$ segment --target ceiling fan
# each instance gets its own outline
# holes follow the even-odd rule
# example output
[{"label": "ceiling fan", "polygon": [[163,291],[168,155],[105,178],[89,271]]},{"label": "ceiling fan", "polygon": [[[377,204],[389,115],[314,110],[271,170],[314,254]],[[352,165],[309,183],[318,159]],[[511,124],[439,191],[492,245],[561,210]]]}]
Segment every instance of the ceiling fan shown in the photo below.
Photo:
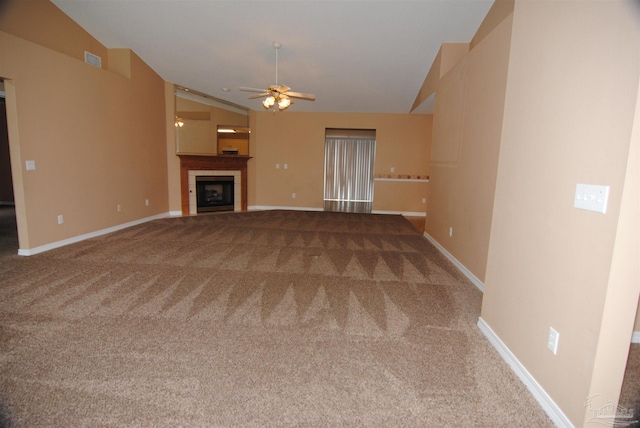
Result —
[{"label": "ceiling fan", "polygon": [[272,44],[276,51],[276,83],[268,87],[268,89],[262,89],[246,87],[240,87],[239,90],[249,92],[260,92],[256,95],[250,96],[249,99],[261,98],[266,96],[262,103],[267,110],[277,104],[279,110],[284,110],[294,103],[290,98],[295,98],[313,101],[316,99],[315,95],[291,91],[291,88],[285,85],[278,85],[278,51],[282,44],[275,42]]}]

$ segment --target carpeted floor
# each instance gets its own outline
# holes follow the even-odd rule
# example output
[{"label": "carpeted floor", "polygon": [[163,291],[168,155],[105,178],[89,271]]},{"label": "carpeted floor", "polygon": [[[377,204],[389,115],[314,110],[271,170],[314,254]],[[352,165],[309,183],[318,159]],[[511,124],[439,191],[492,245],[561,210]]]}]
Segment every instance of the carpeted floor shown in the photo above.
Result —
[{"label": "carpeted floor", "polygon": [[266,211],[161,219],[31,257],[0,256],[0,395],[8,420],[16,426],[306,426],[467,426],[472,427],[553,426],[548,417],[477,329],[482,295],[402,216],[313,212]]},{"label": "carpeted floor", "polygon": [[619,406],[626,410],[633,409],[634,422],[630,424],[627,419],[618,421],[620,427],[640,427],[640,422],[635,422],[640,419],[640,344],[632,343],[630,349],[626,367],[625,375],[621,391],[619,402]]}]

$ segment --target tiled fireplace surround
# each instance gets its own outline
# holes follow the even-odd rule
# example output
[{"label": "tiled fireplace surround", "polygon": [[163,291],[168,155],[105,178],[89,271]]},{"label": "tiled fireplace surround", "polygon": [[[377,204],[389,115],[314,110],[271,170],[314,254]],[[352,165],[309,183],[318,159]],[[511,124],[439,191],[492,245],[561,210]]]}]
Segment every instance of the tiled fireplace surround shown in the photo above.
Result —
[{"label": "tiled fireplace surround", "polygon": [[193,215],[197,214],[197,201],[196,180],[196,176],[233,176],[234,188],[234,211],[241,211],[241,186],[242,180],[240,171],[200,170],[189,170],[188,173],[189,195],[189,214]]},{"label": "tiled fireplace surround", "polygon": [[197,214],[196,194],[195,176],[234,176],[234,211],[247,211],[247,163],[250,157],[244,156],[209,156],[187,155],[179,155],[180,160],[181,180],[181,202],[183,215],[193,215]]}]

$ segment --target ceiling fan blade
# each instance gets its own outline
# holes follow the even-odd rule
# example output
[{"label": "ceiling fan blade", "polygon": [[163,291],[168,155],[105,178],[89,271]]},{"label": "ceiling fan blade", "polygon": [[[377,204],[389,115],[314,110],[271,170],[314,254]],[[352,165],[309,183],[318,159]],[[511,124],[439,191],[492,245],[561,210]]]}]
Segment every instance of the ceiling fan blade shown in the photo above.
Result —
[{"label": "ceiling fan blade", "polygon": [[268,92],[268,89],[263,89],[247,87],[239,87],[240,92],[241,91],[252,92]]},{"label": "ceiling fan blade", "polygon": [[247,98],[252,99],[259,98],[270,95],[270,92],[262,92],[262,93],[250,96]]},{"label": "ceiling fan blade", "polygon": [[316,99],[315,95],[296,92],[292,92],[288,91],[290,92],[286,92],[286,95],[293,98],[298,98],[313,101]]}]

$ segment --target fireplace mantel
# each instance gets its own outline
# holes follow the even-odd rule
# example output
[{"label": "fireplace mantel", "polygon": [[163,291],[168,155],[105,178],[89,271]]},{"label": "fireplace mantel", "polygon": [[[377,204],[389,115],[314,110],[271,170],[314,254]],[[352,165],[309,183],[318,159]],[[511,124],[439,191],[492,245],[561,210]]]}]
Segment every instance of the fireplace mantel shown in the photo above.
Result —
[{"label": "fireplace mantel", "polygon": [[196,155],[177,155],[180,159],[181,195],[182,215],[189,215],[189,186],[188,175],[190,170],[211,170],[240,171],[241,175],[241,210],[247,211],[247,161],[252,158],[248,156],[218,156]]}]

